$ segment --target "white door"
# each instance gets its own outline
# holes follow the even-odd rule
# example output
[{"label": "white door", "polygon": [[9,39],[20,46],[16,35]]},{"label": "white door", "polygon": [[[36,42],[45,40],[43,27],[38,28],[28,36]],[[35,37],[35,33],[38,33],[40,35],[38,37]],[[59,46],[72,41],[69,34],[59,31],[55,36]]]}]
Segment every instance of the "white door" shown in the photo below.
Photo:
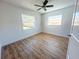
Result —
[{"label": "white door", "polygon": [[74,17],[72,27],[71,31],[72,29],[71,33],[71,37],[70,38],[68,50],[67,59],[79,59],[79,0],[77,0],[77,4],[76,5]]}]

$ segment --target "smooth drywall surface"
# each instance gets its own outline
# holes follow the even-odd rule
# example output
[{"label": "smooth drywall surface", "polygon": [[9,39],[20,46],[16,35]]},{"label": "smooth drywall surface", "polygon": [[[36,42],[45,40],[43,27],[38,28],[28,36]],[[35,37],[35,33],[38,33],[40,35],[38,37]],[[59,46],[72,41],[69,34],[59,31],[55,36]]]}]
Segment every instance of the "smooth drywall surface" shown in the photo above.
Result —
[{"label": "smooth drywall surface", "polygon": [[[42,29],[44,33],[45,32],[48,33],[62,36],[66,36],[70,34],[70,30],[71,26],[73,13],[74,7],[72,6],[71,6],[58,10],[54,11],[44,14],[42,14],[42,26],[43,24],[42,28],[44,29]],[[51,25],[53,26],[48,26],[48,17],[51,16],[57,16],[58,15],[62,15],[62,22],[61,20],[62,24],[57,26]]]},{"label": "smooth drywall surface", "polygon": [[[32,11],[28,9],[25,9],[17,7],[13,5],[8,4],[3,2],[0,2],[0,44],[4,45],[3,46],[7,44],[15,42],[22,39],[30,36],[38,33],[41,32],[41,25],[40,27],[41,23],[40,24],[41,21],[41,15],[39,13]],[[22,25],[22,14],[31,15],[31,16],[35,16],[35,25],[33,29],[31,30],[23,30]]]}]

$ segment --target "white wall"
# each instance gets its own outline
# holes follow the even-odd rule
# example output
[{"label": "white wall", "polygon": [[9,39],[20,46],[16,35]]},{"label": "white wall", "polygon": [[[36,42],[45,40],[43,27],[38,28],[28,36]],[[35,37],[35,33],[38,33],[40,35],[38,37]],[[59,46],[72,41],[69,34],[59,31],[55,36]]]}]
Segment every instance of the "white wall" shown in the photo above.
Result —
[{"label": "white wall", "polygon": [[[21,39],[28,37],[37,33],[41,32],[41,25],[40,27],[41,23],[40,24],[41,21],[41,15],[39,13],[32,11],[28,9],[24,9],[17,7],[13,5],[8,4],[3,2],[0,2],[0,44],[4,45],[3,46],[7,44],[12,43]],[[23,13],[27,15],[32,15],[36,17],[35,25],[34,29],[30,30],[25,30],[25,32],[22,28],[22,21],[21,14]]]},{"label": "white wall", "polygon": [[[57,35],[62,36],[66,36],[70,34],[71,23],[72,21],[73,11],[74,7],[72,6],[71,6],[58,10],[54,11],[44,14],[42,14],[42,21],[43,27],[42,25],[43,30],[42,28],[43,32],[45,32]],[[50,26],[46,25],[49,23],[47,23],[49,15],[50,16],[56,16],[57,15],[62,15],[62,25],[58,26]]]},{"label": "white wall", "polygon": [[68,50],[67,57],[67,59],[79,59],[79,42],[77,38],[76,38],[73,34],[71,38],[70,38]]}]

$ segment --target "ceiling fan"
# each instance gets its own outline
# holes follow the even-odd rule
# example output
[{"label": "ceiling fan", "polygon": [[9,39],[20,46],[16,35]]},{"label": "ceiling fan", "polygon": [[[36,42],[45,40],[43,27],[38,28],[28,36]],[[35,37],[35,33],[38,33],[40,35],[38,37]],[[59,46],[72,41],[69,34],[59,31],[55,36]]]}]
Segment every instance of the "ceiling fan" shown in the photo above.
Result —
[{"label": "ceiling fan", "polygon": [[43,3],[43,6],[35,4],[34,6],[40,7],[41,8],[37,9],[38,11],[42,9],[43,7],[44,11],[48,10],[45,8],[53,7],[55,5],[47,5],[48,1],[49,0],[45,0]]}]

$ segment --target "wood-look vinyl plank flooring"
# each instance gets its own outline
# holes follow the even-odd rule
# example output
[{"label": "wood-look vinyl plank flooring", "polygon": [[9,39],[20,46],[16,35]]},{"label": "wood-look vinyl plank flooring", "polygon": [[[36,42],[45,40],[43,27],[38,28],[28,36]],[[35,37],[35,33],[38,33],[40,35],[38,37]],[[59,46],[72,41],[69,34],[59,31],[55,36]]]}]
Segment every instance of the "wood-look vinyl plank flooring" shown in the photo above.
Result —
[{"label": "wood-look vinyl plank flooring", "polygon": [[6,46],[2,48],[2,58],[0,59],[66,59],[67,50],[68,44],[68,40],[69,42],[68,38],[58,36],[45,33],[39,33],[39,34],[32,36],[23,40],[19,41],[16,42]]}]

